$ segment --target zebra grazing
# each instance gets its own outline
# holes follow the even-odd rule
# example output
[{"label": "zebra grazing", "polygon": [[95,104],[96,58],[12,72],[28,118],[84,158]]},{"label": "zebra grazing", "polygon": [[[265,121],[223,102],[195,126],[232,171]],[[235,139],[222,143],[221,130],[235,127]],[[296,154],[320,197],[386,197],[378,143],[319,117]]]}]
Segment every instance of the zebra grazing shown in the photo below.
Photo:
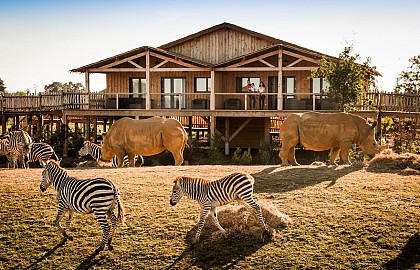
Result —
[{"label": "zebra grazing", "polygon": [[[68,231],[74,212],[85,213],[85,214],[94,213],[103,231],[103,237],[100,245],[96,251],[102,251],[107,243],[109,251],[114,248],[111,244],[114,233],[117,226],[117,222],[124,223],[125,215],[124,207],[120,197],[118,187],[110,181],[103,178],[97,178],[85,180],[80,180],[69,176],[59,165],[56,161],[50,160],[43,164],[45,168],[42,173],[42,180],[40,188],[43,193],[52,183],[57,193],[56,197],[58,202],[58,212],[55,223],[62,234],[66,239],[73,240],[72,236],[68,235],[65,230],[59,223],[66,211],[70,212],[66,223]],[[118,212],[118,218],[114,215],[114,207],[117,206]],[[110,217],[112,226],[110,227],[107,220],[107,216]]]},{"label": "zebra grazing", "polygon": [[[95,159],[98,164],[102,156],[102,151],[100,146],[89,141],[85,141],[83,144],[82,148],[76,153],[80,156],[90,155],[91,157]],[[135,155],[134,159],[134,163],[136,163],[138,159],[139,161],[140,159],[140,166],[142,166],[144,162],[144,160],[142,156]],[[115,155],[112,159],[112,166],[114,167],[118,167],[118,159]],[[124,156],[123,166],[129,166],[129,162],[127,154],[126,156]]]},{"label": "zebra grazing", "polygon": [[29,146],[32,142],[30,135],[26,132],[22,130],[17,130],[19,131],[13,131],[9,133],[6,137],[8,141],[9,147],[9,152],[12,163],[11,165],[14,169],[18,167],[18,159],[22,164],[23,168],[27,167],[27,163],[24,160],[24,156],[26,156],[28,149]]},{"label": "zebra grazing", "polygon": [[41,164],[47,162],[53,155],[55,160],[59,161],[59,159],[54,150],[49,144],[45,143],[31,143],[28,150],[27,157],[27,162],[32,162],[39,161],[40,163]]},{"label": "zebra grazing", "polygon": [[[265,232],[269,232],[263,218],[261,208],[253,199],[253,191],[254,179],[251,175],[243,173],[234,173],[225,177],[215,181],[209,181],[201,178],[181,177],[177,177],[174,182],[173,191],[171,196],[170,203],[173,206],[177,204],[184,195],[185,195],[197,201],[200,205],[202,210],[200,216],[197,231],[195,236],[194,243],[198,241],[206,219],[209,214],[212,216],[216,226],[226,235],[225,231],[221,226],[217,218],[217,212],[216,207],[227,204],[235,200],[241,200],[256,210],[261,226],[264,226]],[[247,208],[244,219],[246,224],[250,213]]]}]

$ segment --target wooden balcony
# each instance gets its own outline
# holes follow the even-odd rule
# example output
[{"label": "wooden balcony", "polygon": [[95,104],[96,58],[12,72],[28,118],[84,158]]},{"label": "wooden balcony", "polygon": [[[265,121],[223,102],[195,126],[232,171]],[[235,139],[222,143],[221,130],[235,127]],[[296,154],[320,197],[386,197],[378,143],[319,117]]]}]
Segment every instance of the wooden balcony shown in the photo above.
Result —
[{"label": "wooden balcony", "polygon": [[[146,94],[118,93],[114,94],[94,93],[75,93],[47,94],[41,93],[37,95],[15,95],[7,94],[0,97],[0,105],[2,114],[24,113],[46,113],[56,111],[69,111],[78,114],[84,111],[97,111],[120,114],[124,111],[128,113],[133,110],[144,113],[153,111],[159,115],[172,114],[183,115],[179,112],[187,112],[208,115],[215,112],[223,112],[227,115],[231,114],[236,116],[240,113],[247,113],[247,116],[266,116],[278,114],[282,112],[303,111],[311,110],[316,111],[335,110],[336,108],[326,97],[319,94],[306,93],[302,94],[289,94],[265,93],[262,104],[260,104],[261,95],[257,94],[241,93],[215,93],[212,97],[211,93],[151,93],[148,98]],[[373,112],[374,107],[382,111],[405,112],[420,112],[420,96],[407,95],[390,93],[371,92],[366,95],[372,106],[362,105],[356,106],[359,111]]]}]

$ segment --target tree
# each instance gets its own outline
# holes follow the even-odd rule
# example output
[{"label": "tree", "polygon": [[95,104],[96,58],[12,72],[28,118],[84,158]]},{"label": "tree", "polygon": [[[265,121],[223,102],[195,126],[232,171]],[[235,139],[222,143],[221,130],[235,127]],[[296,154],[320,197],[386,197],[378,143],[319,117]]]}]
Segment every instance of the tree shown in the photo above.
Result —
[{"label": "tree", "polygon": [[6,87],[4,86],[4,82],[0,77],[0,94],[4,94],[8,91],[6,91]]},{"label": "tree", "polygon": [[52,83],[44,86],[44,89],[46,93],[53,93],[72,92],[80,92],[84,91],[84,88],[82,84],[80,83],[75,83],[71,82],[65,83],[64,84],[59,82],[54,82]]},{"label": "tree", "polygon": [[329,59],[325,57],[321,59],[321,63],[319,67],[313,70],[310,77],[315,78],[321,77],[325,79],[329,82],[329,86],[324,90],[323,94],[326,94],[330,101],[338,105],[338,109],[342,111],[347,111],[353,108],[359,100],[364,100],[366,91],[370,89],[371,86],[375,86],[375,80],[374,76],[379,74],[377,73],[374,66],[370,67],[370,58],[361,64],[355,63],[361,60],[360,54],[352,54],[353,46],[344,47],[344,51],[340,54],[338,59]]},{"label": "tree", "polygon": [[420,93],[420,54],[409,59],[409,63],[411,64],[407,71],[402,71],[399,75],[396,80],[395,91],[397,93],[402,93],[412,95],[419,95]]}]

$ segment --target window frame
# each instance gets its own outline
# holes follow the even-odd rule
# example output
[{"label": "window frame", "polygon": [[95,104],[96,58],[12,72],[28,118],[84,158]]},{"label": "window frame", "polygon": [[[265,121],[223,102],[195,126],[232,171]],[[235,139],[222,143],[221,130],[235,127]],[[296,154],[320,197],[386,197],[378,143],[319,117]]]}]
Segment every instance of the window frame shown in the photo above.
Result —
[{"label": "window frame", "polygon": [[[207,93],[211,92],[211,88],[210,90],[211,84],[211,77],[195,77],[194,80],[194,93]],[[197,84],[198,86],[197,80],[200,79],[204,79],[206,80],[205,85],[206,83],[206,89],[208,89],[204,91],[200,90],[197,89]]]}]

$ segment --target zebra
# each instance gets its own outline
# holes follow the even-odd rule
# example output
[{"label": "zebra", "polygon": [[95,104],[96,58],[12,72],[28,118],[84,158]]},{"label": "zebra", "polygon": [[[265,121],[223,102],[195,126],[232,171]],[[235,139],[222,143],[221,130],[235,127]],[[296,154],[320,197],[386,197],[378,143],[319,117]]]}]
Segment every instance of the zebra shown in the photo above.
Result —
[{"label": "zebra", "polygon": [[59,161],[59,159],[54,150],[49,144],[41,142],[42,143],[30,143],[28,151],[26,156],[27,158],[27,162],[32,162],[39,161],[40,163],[43,162],[45,163],[48,160],[53,156],[55,160]]},{"label": "zebra", "polygon": [[0,156],[6,156],[8,161],[8,166],[13,163],[12,162],[10,153],[10,149],[9,145],[8,140],[7,138],[2,138],[4,139],[0,139]]},{"label": "zebra", "polygon": [[[65,170],[63,170],[57,162],[53,160],[49,160],[45,163],[41,162],[45,168],[42,173],[42,181],[40,185],[41,192],[45,192],[48,187],[52,184],[57,192],[56,196],[58,203],[58,213],[55,222],[56,225],[65,239],[73,240],[72,236],[67,234],[66,230],[60,225],[60,221],[65,213],[69,213],[65,229],[69,230],[72,218],[75,212],[87,214],[94,213],[99,224],[103,231],[103,237],[99,247],[97,248],[97,252],[102,251],[107,243],[108,250],[113,250],[112,239],[118,223],[124,224],[125,218],[125,213],[124,206],[120,198],[118,187],[109,180],[102,178],[96,178],[84,180],[80,180],[69,176]],[[107,215],[110,219],[112,224],[110,228],[107,220]],[[114,212],[115,206],[118,210],[118,219]]]},{"label": "zebra", "polygon": [[10,154],[12,162],[12,167],[17,169],[18,165],[18,160],[22,162],[22,167],[25,168],[27,167],[27,163],[24,161],[24,157],[27,154],[29,145],[33,142],[30,136],[27,132],[22,130],[17,130],[19,131],[13,131],[9,133],[6,137],[8,141]]},{"label": "zebra", "polygon": [[[95,159],[98,164],[102,156],[101,148],[102,147],[89,141],[85,141],[83,144],[82,148],[76,153],[80,156],[90,155],[91,157]],[[136,163],[138,159],[139,161],[140,159],[140,166],[144,165],[144,160],[142,156],[135,155],[134,158],[134,163]],[[112,159],[112,166],[114,167],[118,167],[118,159],[115,155]],[[129,167],[129,162],[127,154],[125,157],[124,155],[124,160],[123,165]]]},{"label": "zebra", "polygon": [[[268,233],[268,228],[264,221],[261,208],[253,199],[253,191],[254,179],[251,175],[244,173],[234,173],[213,182],[202,178],[196,178],[180,176],[175,179],[172,193],[170,201],[171,206],[175,206],[179,201],[185,195],[198,202],[201,207],[200,219],[197,225],[198,227],[193,243],[198,241],[206,219],[210,213],[213,218],[214,222],[218,229],[226,236],[226,232],[219,223],[217,216],[217,211],[216,207],[227,204],[235,200],[241,200],[250,207],[254,208],[257,213],[259,220],[261,226],[265,229],[264,233]],[[247,208],[244,219],[246,225],[250,213]]]}]

